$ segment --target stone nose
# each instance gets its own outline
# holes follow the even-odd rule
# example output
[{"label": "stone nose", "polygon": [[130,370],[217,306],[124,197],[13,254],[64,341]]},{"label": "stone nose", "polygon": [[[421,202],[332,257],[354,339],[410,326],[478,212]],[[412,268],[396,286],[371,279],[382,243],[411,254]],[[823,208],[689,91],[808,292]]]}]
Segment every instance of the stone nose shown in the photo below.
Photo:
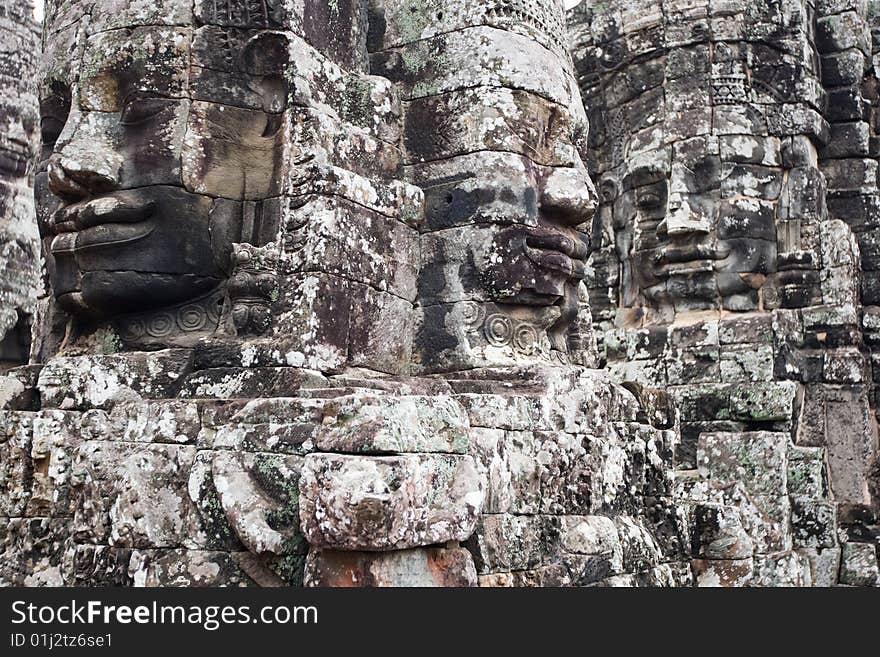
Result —
[{"label": "stone nose", "polygon": [[673,236],[681,236],[695,234],[706,234],[711,231],[707,218],[694,211],[686,195],[676,192],[669,193],[666,215],[664,219],[658,227],[658,233]]},{"label": "stone nose", "polygon": [[99,112],[81,113],[73,109],[67,118],[54,146],[54,151],[47,164],[48,186],[52,193],[60,197],[78,199],[118,189],[123,168],[123,155],[115,145],[114,132],[118,118]]},{"label": "stone nose", "polygon": [[585,169],[571,167],[557,167],[545,179],[540,201],[541,211],[549,219],[570,226],[576,226],[591,221],[597,207],[598,195],[594,185]]},{"label": "stone nose", "polygon": [[50,191],[57,196],[64,197],[84,198],[96,193],[106,192],[117,187],[117,181],[107,173],[95,170],[97,167],[84,166],[77,161],[61,154],[56,154],[51,157],[47,166],[48,184]]}]

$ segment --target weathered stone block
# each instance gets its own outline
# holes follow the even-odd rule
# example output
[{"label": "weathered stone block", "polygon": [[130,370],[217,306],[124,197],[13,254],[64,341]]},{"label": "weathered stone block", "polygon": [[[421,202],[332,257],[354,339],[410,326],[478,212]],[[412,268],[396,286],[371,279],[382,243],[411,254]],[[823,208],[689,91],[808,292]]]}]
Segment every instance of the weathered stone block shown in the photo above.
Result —
[{"label": "weathered stone block", "polygon": [[350,289],[351,306],[348,339],[348,359],[351,367],[360,367],[390,374],[400,374],[408,372],[411,363],[415,325],[413,306],[411,302],[389,293],[377,290],[369,286],[351,282]]},{"label": "weathered stone block", "polygon": [[701,385],[679,386],[669,389],[678,408],[682,422],[694,422],[724,420],[732,419],[730,399],[731,385],[709,384],[699,384]]},{"label": "weathered stone block", "polygon": [[831,489],[836,500],[843,502],[865,503],[869,498],[867,483],[867,472],[877,448],[876,437],[868,415],[868,404],[864,388],[858,385],[850,388],[825,388],[825,418],[827,454]]},{"label": "weathered stone block", "polygon": [[199,409],[195,403],[169,400],[157,402],[118,402],[108,411],[97,409],[88,410],[81,414],[80,428],[83,438],[94,440],[112,440],[128,442],[183,444],[197,444],[202,427]]},{"label": "weathered stone block", "polygon": [[351,395],[334,399],[326,403],[323,409],[322,423],[315,436],[315,447],[320,451],[363,454],[438,452],[462,454],[467,453],[469,422],[463,408],[452,397],[384,396]]},{"label": "weathered stone block", "polygon": [[186,377],[181,383],[179,396],[188,399],[251,399],[257,397],[278,397],[297,390],[323,387],[328,383],[320,373],[313,370],[282,366],[283,367],[219,368],[211,368],[194,372]]},{"label": "weathered stone block", "polygon": [[33,435],[32,424],[32,417],[15,416],[7,411],[0,413],[0,517],[15,517],[24,515],[24,510],[31,495],[32,485],[31,479],[33,470],[31,451]]},{"label": "weathered stone block", "polygon": [[128,548],[116,548],[86,544],[78,544],[65,555],[65,584],[76,586],[130,586],[134,583],[128,571],[132,550]]},{"label": "weathered stone block", "polygon": [[326,454],[311,454],[306,456],[299,485],[300,513],[303,531],[312,546],[349,550],[401,549],[431,545],[453,540],[465,541],[474,530],[484,502],[485,481],[478,474],[473,460],[470,456],[413,455],[379,457]]},{"label": "weathered stone block", "polygon": [[480,472],[485,478],[487,483],[484,513],[516,513],[535,514],[541,511],[541,478],[542,466],[538,458],[539,445],[532,432],[507,431],[496,429],[471,429],[472,452]]},{"label": "weathered stone block", "polygon": [[305,586],[322,587],[469,587],[477,585],[477,575],[470,552],[462,548],[429,548],[377,553],[361,552],[345,552],[325,550],[314,550],[310,552],[306,563],[304,582]]},{"label": "weathered stone block", "polygon": [[867,543],[845,543],[842,550],[840,572],[840,583],[852,586],[880,586],[880,568],[875,546]]},{"label": "weathered stone block", "polygon": [[198,547],[205,540],[199,529],[198,515],[187,490],[188,475],[194,463],[197,448],[185,445],[139,444],[86,441],[77,450],[72,474],[77,483],[76,508],[73,527],[75,537],[83,541],[105,543],[115,547],[156,548]]},{"label": "weathered stone block", "polygon": [[[592,475],[609,461],[617,466],[623,458],[623,449],[612,443],[579,435],[562,432],[544,433],[540,432],[535,434],[538,444],[537,462],[542,466],[539,471],[541,482],[540,504],[542,513],[585,515],[597,509],[593,506],[602,502],[593,499],[593,484],[598,488],[598,483]],[[606,482],[606,493],[609,503],[623,482],[613,480],[616,469],[609,468],[612,480]],[[604,453],[598,458],[590,459],[587,454]],[[609,457],[608,452],[614,452]]]},{"label": "weathered stone block", "polygon": [[791,497],[814,499],[818,499],[824,496],[826,490],[825,481],[825,473],[824,450],[820,447],[798,447],[790,446],[788,450],[788,469],[787,480],[788,492]]},{"label": "weathered stone block", "polygon": [[810,585],[810,571],[809,562],[805,559],[801,559],[797,552],[788,552],[780,554],[755,557],[754,562],[755,566],[754,574],[748,586],[754,587],[801,587]]},{"label": "weathered stone block", "polygon": [[772,347],[768,345],[759,345],[747,344],[745,345],[733,345],[721,349],[720,364],[721,381],[731,383],[769,381],[773,380],[774,364],[774,355]]},{"label": "weathered stone block", "polygon": [[41,368],[37,366],[25,366],[5,371],[0,377],[0,409],[27,411],[28,410],[37,410],[38,404],[36,387],[37,377]]},{"label": "weathered stone block", "polygon": [[864,157],[870,153],[870,135],[867,123],[860,121],[832,124],[830,142],[819,152],[823,158],[851,158]]},{"label": "weathered stone block", "polygon": [[661,550],[655,539],[641,521],[629,516],[619,516],[614,519],[621,545],[624,572],[639,573],[656,567],[662,558]]},{"label": "weathered stone block", "polygon": [[533,426],[533,415],[535,411],[533,403],[528,399],[521,396],[509,396],[493,394],[459,394],[454,397],[465,409],[472,427],[494,428],[518,431],[530,430]]},{"label": "weathered stone block", "polygon": [[719,140],[721,159],[726,162],[748,163],[769,166],[779,166],[781,162],[781,144],[779,140],[773,137],[761,138],[744,135],[736,135],[732,136],[721,136]]},{"label": "weathered stone block", "polygon": [[411,301],[415,299],[419,253],[417,232],[396,217],[404,210],[399,207],[382,208],[393,216],[365,210],[365,205],[376,202],[377,190],[363,192],[364,197],[348,201],[335,196],[316,196],[291,212],[290,221],[298,227],[295,234],[300,247],[289,254],[290,271],[299,273],[322,272],[361,283]]},{"label": "weathered stone block", "polygon": [[806,547],[811,548],[831,548],[837,545],[836,525],[837,515],[837,509],[835,503],[802,499],[793,499],[791,507],[792,538],[794,546],[798,548]]},{"label": "weathered stone block", "polygon": [[66,518],[3,518],[0,529],[0,585],[32,587],[50,586],[59,587],[65,584],[65,566],[66,554],[70,532],[70,521]]},{"label": "weathered stone block", "polygon": [[547,520],[538,515],[485,514],[480,519],[473,537],[468,541],[468,546],[474,557],[478,573],[484,575],[525,570],[538,566],[552,550],[549,540]]},{"label": "weathered stone block", "polygon": [[860,83],[864,68],[865,54],[856,48],[851,48],[841,52],[830,53],[821,58],[822,82],[828,86],[836,86]]},{"label": "weathered stone block", "polygon": [[787,495],[787,435],[783,433],[759,432],[747,432],[745,433],[726,433],[704,434],[699,438],[697,462],[701,475],[707,478],[729,483],[740,481],[752,495],[781,497]]},{"label": "weathered stone block", "polygon": [[719,381],[721,374],[720,350],[716,347],[693,347],[685,350],[678,351],[666,359],[665,365],[666,375],[666,383],[672,385],[712,383]]},{"label": "weathered stone block", "polygon": [[810,566],[812,586],[825,588],[837,585],[840,567],[841,548],[835,547],[836,548],[816,549],[807,548],[798,550],[798,552],[809,561]]},{"label": "weathered stone block", "polygon": [[43,407],[69,409],[108,408],[118,402],[138,401],[142,398],[167,398],[175,396],[185,375],[190,371],[192,354],[184,350],[167,350],[147,353],[56,358],[42,368],[38,383]]},{"label": "weathered stone block", "polygon": [[224,450],[214,452],[211,461],[211,470],[213,487],[227,520],[242,543],[252,553],[258,555],[304,555],[307,547],[300,528],[299,499],[299,483],[303,460],[300,456],[236,452]]},{"label": "weathered stone block", "polygon": [[870,35],[863,17],[855,11],[845,11],[841,13],[819,18],[816,25],[816,46],[821,54],[843,51],[852,48],[858,48],[866,53],[870,53]]},{"label": "weathered stone block", "polygon": [[752,558],[740,560],[693,560],[693,568],[697,587],[741,587],[748,586],[754,574],[754,563]]},{"label": "weathered stone block", "polygon": [[124,98],[119,95],[121,91],[115,81],[115,69],[127,64],[135,77],[132,87],[155,93],[168,98],[179,98],[185,95],[188,86],[187,63],[192,35],[192,29],[168,27],[141,27],[125,30],[113,30],[89,36],[84,52],[82,89],[80,103],[84,110],[103,112],[121,111]]},{"label": "weathered stone block", "polygon": [[750,537],[743,527],[738,508],[728,506],[701,504],[694,507],[692,550],[695,557],[713,560],[738,560],[750,558],[753,554],[755,547]]},{"label": "weathered stone block", "polygon": [[758,383],[733,387],[730,392],[730,408],[731,416],[736,419],[752,421],[789,421],[792,417],[797,389],[797,385],[793,382]]},{"label": "weathered stone block", "polygon": [[230,417],[220,419],[222,424],[206,428],[204,440],[213,448],[252,452],[304,453],[310,450],[323,416],[324,400],[303,398],[265,398],[250,401]]},{"label": "weathered stone block", "polygon": [[[455,32],[430,38],[375,54],[372,59],[372,72],[399,82],[402,98],[408,100],[450,92],[473,86],[473,80],[479,80],[482,85],[523,89],[557,102],[566,103],[571,96],[571,86],[575,83],[558,64],[558,59],[548,51],[541,52],[533,47],[532,40],[510,32],[489,27],[474,27],[466,33]],[[521,49],[511,43],[522,43],[521,51],[534,54],[527,68],[509,60],[509,53],[517,52]],[[507,42],[503,47],[497,44],[503,39]],[[475,39],[474,34],[481,34],[481,39]]]},{"label": "weathered stone block", "polygon": [[403,373],[410,363],[414,327],[413,308],[408,300],[360,283],[332,275],[318,272],[291,276],[279,302],[284,309],[279,315],[273,330],[281,344],[280,349],[289,364],[308,367],[325,372],[338,372],[347,364],[389,373]]},{"label": "weathered stone block", "polygon": [[266,581],[261,577],[259,565],[254,562],[252,556],[245,552],[218,552],[195,550],[132,550],[127,574],[134,586],[147,587],[184,587],[188,588],[230,586],[254,586],[260,584],[277,584],[278,582]]}]

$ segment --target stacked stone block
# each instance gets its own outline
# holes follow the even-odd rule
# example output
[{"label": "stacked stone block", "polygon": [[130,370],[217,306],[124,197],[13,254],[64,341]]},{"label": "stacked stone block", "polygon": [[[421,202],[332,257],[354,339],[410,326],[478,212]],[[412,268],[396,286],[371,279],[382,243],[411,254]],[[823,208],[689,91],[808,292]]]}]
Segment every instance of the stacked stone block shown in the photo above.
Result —
[{"label": "stacked stone block", "polygon": [[[299,384],[299,397],[232,398],[224,391],[187,395],[184,383],[194,363],[182,349],[137,360],[128,355],[60,358],[40,370],[11,370],[3,384],[15,381],[23,391],[3,410],[3,582],[7,584],[224,585],[687,585],[690,581],[687,528],[672,498],[671,462],[676,434],[666,399],[648,391],[626,391],[595,371],[561,373],[552,369],[511,373],[501,394],[498,381],[478,372],[461,378],[360,380],[349,376],[314,377]],[[513,383],[527,375],[530,385]]]},{"label": "stacked stone block", "polygon": [[[693,512],[695,580],[710,585],[788,585],[849,583],[840,559],[854,532],[838,532],[851,524],[852,504],[870,506],[869,482],[877,453],[875,420],[868,404],[871,388],[867,355],[860,325],[861,239],[832,209],[836,180],[858,181],[843,172],[857,154],[846,155],[854,141],[853,110],[843,110],[843,86],[828,87],[826,61],[835,28],[846,57],[864,62],[866,28],[857,8],[795,2],[742,8],[714,2],[667,3],[663,6],[585,2],[570,14],[579,79],[594,127],[591,171],[605,192],[592,233],[600,248],[593,256],[591,296],[605,363],[617,378],[667,390],[681,415],[681,440],[676,459],[679,501]],[[850,90],[863,103],[859,76]],[[691,89],[692,104],[683,103],[682,89]]]},{"label": "stacked stone block", "polygon": [[32,193],[32,160],[35,156],[39,137],[39,114],[34,82],[39,54],[39,30],[33,15],[33,6],[26,0],[9,0],[0,5],[0,364],[19,364],[27,361],[30,341],[30,321],[39,283],[39,251]]},{"label": "stacked stone block", "polygon": [[[713,0],[583,3],[570,15],[570,35],[558,0],[439,2],[184,3],[91,0],[48,4],[41,81],[44,150],[36,175],[49,287],[39,303],[32,364],[5,370],[0,381],[0,583],[25,585],[246,586],[860,586],[876,584],[876,441],[870,349],[875,331],[863,277],[867,234],[829,207],[873,151],[848,155],[862,133],[873,82],[869,73],[848,84],[828,84],[826,62],[866,55],[867,10],[854,3],[754,3],[748,9]],[[88,224],[105,215],[154,230],[138,234],[140,253],[90,238],[132,228]],[[134,80],[138,104],[116,96]]]}]

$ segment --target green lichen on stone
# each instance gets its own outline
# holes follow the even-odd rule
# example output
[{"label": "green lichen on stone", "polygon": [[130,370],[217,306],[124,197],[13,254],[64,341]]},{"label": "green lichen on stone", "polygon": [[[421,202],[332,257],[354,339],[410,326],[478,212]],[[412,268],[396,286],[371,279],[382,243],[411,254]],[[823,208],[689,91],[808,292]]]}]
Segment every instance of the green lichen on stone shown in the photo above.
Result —
[{"label": "green lichen on stone", "polygon": [[254,462],[254,475],[257,482],[271,497],[280,503],[280,507],[266,512],[266,521],[273,529],[280,530],[295,528],[298,530],[299,522],[299,502],[298,475],[291,477],[284,473],[284,467],[280,458],[273,456],[257,455]]},{"label": "green lichen on stone", "polygon": [[801,468],[790,468],[788,472],[788,488],[789,492],[798,492],[803,489],[810,479],[805,471]]},{"label": "green lichen on stone", "polygon": [[335,414],[335,424],[339,426],[347,424],[356,418],[357,414],[353,412],[341,410]]},{"label": "green lichen on stone", "polygon": [[[401,55],[403,65],[407,75],[416,76],[426,69],[431,60],[431,54],[427,47],[423,42],[411,45],[404,49]],[[426,83],[418,83],[423,85]]]},{"label": "green lichen on stone", "polygon": [[793,387],[776,382],[764,385],[756,385],[734,389],[731,394],[731,408],[735,417],[752,421],[785,421],[791,419],[794,393]]},{"label": "green lichen on stone", "polygon": [[411,0],[402,6],[399,13],[396,18],[399,31],[405,43],[410,43],[419,40],[424,29],[431,24],[432,20],[429,9],[425,4],[424,0]]},{"label": "green lichen on stone", "polygon": [[298,546],[298,551],[292,552],[283,556],[275,557],[271,559],[268,565],[283,581],[286,585],[294,587],[301,587],[303,584],[307,545],[303,538],[302,546]]},{"label": "green lichen on stone", "polygon": [[824,464],[822,448],[795,447],[790,449],[788,454],[787,483],[789,495],[817,498],[824,494],[823,472]]},{"label": "green lichen on stone", "polygon": [[[435,465],[435,475],[438,481],[447,482],[451,482],[454,478],[457,472],[459,465],[459,461],[451,459],[437,459]],[[429,488],[427,499],[430,505],[436,503],[438,500],[442,502],[445,498],[446,492],[444,486],[437,486]]]},{"label": "green lichen on stone", "polygon": [[238,543],[238,539],[229,523],[216,490],[211,482],[207,480],[202,482],[199,491],[200,508],[205,530],[210,536],[226,545]]},{"label": "green lichen on stone", "polygon": [[416,225],[422,222],[421,221],[423,216],[423,210],[421,205],[410,205],[408,204],[403,206],[403,210],[401,213],[400,218],[403,223],[411,225]]},{"label": "green lichen on stone", "polygon": [[114,331],[107,331],[101,338],[99,349],[101,354],[112,354],[120,352],[123,350],[123,344],[119,336]]},{"label": "green lichen on stone", "polygon": [[748,443],[738,445],[734,451],[735,459],[739,466],[751,477],[757,476],[761,473],[762,467],[762,463],[756,458],[753,452],[753,445]]},{"label": "green lichen on stone", "polygon": [[360,76],[350,76],[346,81],[345,89],[342,98],[342,111],[344,118],[356,125],[366,127],[371,125],[374,119],[375,111],[372,95],[372,86]]}]

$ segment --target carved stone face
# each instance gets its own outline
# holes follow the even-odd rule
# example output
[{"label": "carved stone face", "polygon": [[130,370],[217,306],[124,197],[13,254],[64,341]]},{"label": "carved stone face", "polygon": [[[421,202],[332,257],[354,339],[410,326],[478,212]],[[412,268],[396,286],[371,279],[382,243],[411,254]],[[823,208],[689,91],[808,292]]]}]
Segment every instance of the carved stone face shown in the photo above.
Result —
[{"label": "carved stone face", "polygon": [[623,189],[612,202],[616,250],[622,264],[623,304],[627,307],[643,304],[649,313],[668,319],[674,313],[708,309],[749,310],[754,308],[756,293],[776,267],[776,231],[774,217],[765,199],[747,195],[758,186],[775,200],[779,194],[781,170],[723,161],[710,150],[713,139],[709,136],[690,139],[675,149],[673,160],[667,169],[640,169],[623,177]]},{"label": "carved stone face", "polygon": [[572,323],[576,320],[579,308],[579,285],[584,276],[589,247],[589,237],[578,228],[591,219],[595,203],[588,174],[578,158],[579,167],[546,167],[534,172],[535,177],[514,182],[523,190],[525,216],[509,215],[511,225],[498,232],[491,246],[477,263],[492,299],[500,302],[536,308],[543,318],[552,349],[565,355],[569,350],[567,339]]},{"label": "carved stone face", "polygon": [[38,213],[51,286],[58,302],[76,314],[104,317],[171,306],[201,297],[217,287],[229,275],[231,243],[252,240],[242,221],[245,204],[272,197],[284,92],[278,76],[265,76],[266,58],[278,57],[271,44],[259,43],[258,32],[227,34],[220,29],[142,26],[106,30],[100,20],[65,35],[77,58],[61,47],[57,63],[49,59],[41,84],[41,122],[43,150],[37,181]]},{"label": "carved stone face", "polygon": [[30,340],[29,316],[33,309],[39,278],[39,243],[34,218],[33,195],[29,179],[30,165],[37,143],[38,120],[32,83],[39,54],[39,39],[38,26],[31,18],[31,5],[25,2],[13,3],[5,2],[0,21],[0,57],[2,73],[0,77],[0,362],[19,363],[26,361]]},{"label": "carved stone face", "polygon": [[[439,13],[428,29],[438,36],[381,52],[374,62],[376,72],[401,80],[407,105],[407,146],[412,180],[424,189],[427,207],[422,242],[421,302],[425,313],[423,336],[417,339],[428,353],[422,358],[446,368],[517,362],[527,359],[578,359],[581,343],[577,322],[585,300],[581,287],[590,243],[583,226],[589,223],[596,205],[595,191],[585,165],[587,122],[564,44],[564,31],[558,23],[559,7],[550,1],[518,6],[497,6],[485,17],[478,16],[481,6],[465,5]],[[386,12],[389,42],[401,38],[393,20],[403,20]],[[436,356],[437,344],[456,357]]]},{"label": "carved stone face", "polygon": [[[611,295],[612,310],[623,323],[669,323],[680,313],[708,310],[749,311],[774,308],[785,301],[782,280],[776,277],[778,252],[802,250],[801,244],[777,244],[778,223],[790,217],[785,203],[787,186],[795,179],[785,174],[796,167],[817,171],[810,157],[783,157],[784,148],[793,153],[795,137],[779,138],[770,127],[786,123],[786,134],[809,113],[792,111],[772,84],[758,78],[767,72],[756,66],[753,80],[747,76],[749,62],[765,55],[748,42],[707,44],[695,40],[675,50],[626,55],[638,63],[619,63],[602,70],[603,48],[592,51],[581,63],[593,95],[586,103],[595,107],[599,156],[595,160],[604,191],[599,224],[593,227],[604,243],[595,246],[610,253],[619,295]],[[801,139],[808,140],[810,125],[804,125]]]},{"label": "carved stone face", "polygon": [[625,267],[624,278],[628,287],[624,295],[626,305],[634,305],[639,292],[647,305],[657,309],[666,306],[677,311],[715,307],[718,301],[718,272],[730,252],[718,238],[718,204],[721,197],[718,156],[699,154],[692,158],[679,157],[667,171],[646,169],[636,170],[624,177],[624,189],[613,202],[615,236],[618,253]]},{"label": "carved stone face", "polygon": [[5,97],[0,103],[0,125],[3,125],[3,133],[0,137],[0,181],[17,181],[25,177],[27,172],[27,164],[31,154],[33,135],[35,128],[35,117],[30,116],[29,107],[19,108],[13,104],[14,97]]}]

